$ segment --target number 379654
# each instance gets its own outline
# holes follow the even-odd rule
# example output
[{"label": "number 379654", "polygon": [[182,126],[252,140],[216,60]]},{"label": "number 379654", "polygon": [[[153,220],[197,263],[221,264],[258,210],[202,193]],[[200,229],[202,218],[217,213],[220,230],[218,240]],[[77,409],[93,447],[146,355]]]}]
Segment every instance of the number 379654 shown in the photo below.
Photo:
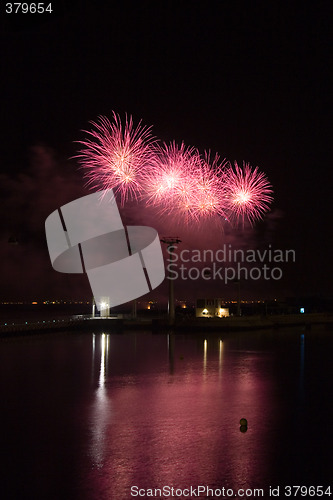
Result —
[{"label": "number 379654", "polygon": [[16,14],[20,13],[27,14],[27,13],[34,14],[40,14],[47,13],[51,14],[53,10],[51,3],[14,3],[6,3],[5,8],[6,6],[6,13],[11,14]]}]

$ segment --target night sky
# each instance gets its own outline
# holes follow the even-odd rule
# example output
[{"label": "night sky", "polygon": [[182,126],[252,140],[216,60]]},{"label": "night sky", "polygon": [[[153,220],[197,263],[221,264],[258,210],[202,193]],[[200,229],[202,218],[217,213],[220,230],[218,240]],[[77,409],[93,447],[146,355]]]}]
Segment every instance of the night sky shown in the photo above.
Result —
[{"label": "night sky", "polygon": [[[45,241],[44,222],[49,214],[63,204],[88,193],[74,157],[78,149],[76,142],[84,137],[83,130],[101,114],[111,117],[112,109],[124,116],[125,112],[153,127],[154,135],[165,141],[176,140],[242,163],[244,159],[265,172],[274,189],[274,202],[268,215],[251,230],[239,228],[225,234],[225,241],[260,248],[296,249],[296,262],[285,267],[283,281],[243,285],[245,297],[332,296],[331,220],[332,182],[331,120],[330,107],[332,97],[331,62],[332,58],[331,3],[327,1],[313,3],[257,2],[129,2],[57,1],[52,2],[53,14],[5,15],[5,3],[1,7],[1,145],[0,154],[1,176],[1,254],[2,270],[0,300],[32,300],[41,298],[91,296],[87,282],[83,276],[59,274],[52,270]],[[210,244],[211,236],[202,232],[199,243],[191,233],[158,221],[142,208],[139,221],[163,231],[180,233],[185,248],[201,248]],[[223,288],[213,295],[230,296],[232,292]],[[130,223],[135,218],[127,207],[126,215]],[[214,243],[224,244],[220,234]],[[199,283],[193,293],[200,295]],[[166,289],[164,284],[159,292],[163,295]],[[183,282],[183,296],[188,292]],[[17,246],[9,243],[17,239]]]}]

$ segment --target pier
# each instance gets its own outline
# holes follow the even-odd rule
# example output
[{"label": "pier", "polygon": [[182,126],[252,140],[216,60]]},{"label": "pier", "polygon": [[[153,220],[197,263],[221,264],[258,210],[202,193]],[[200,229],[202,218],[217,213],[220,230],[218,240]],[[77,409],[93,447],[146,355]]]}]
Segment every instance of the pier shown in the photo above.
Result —
[{"label": "pier", "polygon": [[[78,316],[41,321],[23,322],[13,322],[0,325],[0,337],[9,338],[13,336],[60,331],[88,330],[93,331],[111,331],[119,333],[128,330],[147,330],[156,332],[170,330],[170,325],[168,319],[163,317],[150,319],[144,318],[129,319],[125,317],[94,318],[88,315]],[[297,314],[262,316],[233,316],[225,318],[179,318],[171,328],[176,332],[192,332],[227,331],[231,332],[290,327],[305,327],[309,329],[313,326],[321,325],[333,330],[333,314],[327,313],[314,313],[312,314]]]}]

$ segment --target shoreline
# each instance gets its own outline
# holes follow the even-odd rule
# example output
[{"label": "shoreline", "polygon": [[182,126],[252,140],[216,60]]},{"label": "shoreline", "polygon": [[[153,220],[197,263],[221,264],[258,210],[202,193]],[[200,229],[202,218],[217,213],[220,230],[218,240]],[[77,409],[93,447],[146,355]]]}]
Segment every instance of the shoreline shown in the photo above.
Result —
[{"label": "shoreline", "polygon": [[333,313],[313,313],[308,314],[273,315],[269,316],[248,316],[221,318],[205,318],[177,319],[172,326],[165,318],[145,319],[138,319],[134,320],[113,318],[70,317],[65,319],[8,324],[0,325],[0,338],[8,338],[38,333],[45,333],[58,331],[93,330],[100,332],[107,330],[113,333],[122,333],[127,330],[150,330],[155,333],[173,330],[176,333],[196,332],[200,331],[205,332],[209,331],[220,332],[234,332],[267,329],[278,329],[288,327],[303,327],[310,329],[314,326],[321,325],[333,330]]}]

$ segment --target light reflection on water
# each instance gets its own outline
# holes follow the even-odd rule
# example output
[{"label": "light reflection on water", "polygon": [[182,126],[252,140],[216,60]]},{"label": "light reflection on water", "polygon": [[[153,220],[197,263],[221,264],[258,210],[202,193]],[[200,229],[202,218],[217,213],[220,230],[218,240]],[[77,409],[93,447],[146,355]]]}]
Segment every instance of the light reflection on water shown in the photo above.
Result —
[{"label": "light reflection on water", "polygon": [[[95,400],[92,407],[91,420],[91,432],[92,436],[91,443],[91,451],[92,463],[99,468],[103,466],[106,451],[107,441],[105,438],[108,426],[112,418],[112,409],[111,398],[109,397],[107,389],[105,385],[107,377],[107,373],[109,364],[109,353],[110,335],[103,334],[97,337],[100,342],[100,366],[98,384],[98,388],[96,389]],[[93,354],[95,349],[96,336],[93,334]],[[93,359],[93,364],[95,361],[95,356]]]},{"label": "light reflection on water", "polygon": [[[285,331],[251,333],[239,335],[156,335],[140,332],[121,335],[109,334],[62,334],[0,343],[1,386],[3,434],[1,467],[12,497],[20,498],[20,483],[25,485],[26,498],[32,493],[34,498],[129,499],[131,484],[147,489],[167,485],[182,488],[204,484],[212,488],[266,488],[270,485],[324,483],[331,477],[330,462],[332,439],[330,429],[333,413],[330,401],[332,392],[331,359],[332,337],[328,333]],[[247,433],[240,432],[240,418],[248,419]]]},{"label": "light reflection on water", "polygon": [[[172,370],[165,370],[165,364],[156,371],[146,373],[136,372],[129,383],[128,377],[114,378],[112,383],[112,365],[117,363],[116,352],[110,354],[107,336],[103,334],[99,337],[100,347],[100,365],[99,384],[92,407],[92,433],[93,467],[90,472],[90,480],[97,492],[101,489],[121,498],[128,496],[130,485],[138,485],[145,488],[167,484],[182,487],[189,485],[206,484],[217,487],[226,486],[249,487],[260,484],[260,478],[265,475],[267,451],[274,437],[268,424],[273,418],[274,404],[267,408],[264,402],[271,392],[272,379],[262,379],[258,366],[262,357],[249,351],[246,355],[230,356],[222,370],[223,344],[221,339],[200,340],[195,353],[178,352],[176,336],[168,335],[168,360]],[[246,435],[239,431],[239,419],[245,416],[250,424]],[[105,375],[106,358],[110,369],[109,379]],[[115,414],[111,415],[111,399]],[[103,477],[97,471],[103,468]],[[153,349],[148,355],[154,357]]]},{"label": "light reflection on water", "polygon": [[222,369],[222,365],[223,347],[223,342],[220,338],[219,343],[219,379],[221,379]]}]

